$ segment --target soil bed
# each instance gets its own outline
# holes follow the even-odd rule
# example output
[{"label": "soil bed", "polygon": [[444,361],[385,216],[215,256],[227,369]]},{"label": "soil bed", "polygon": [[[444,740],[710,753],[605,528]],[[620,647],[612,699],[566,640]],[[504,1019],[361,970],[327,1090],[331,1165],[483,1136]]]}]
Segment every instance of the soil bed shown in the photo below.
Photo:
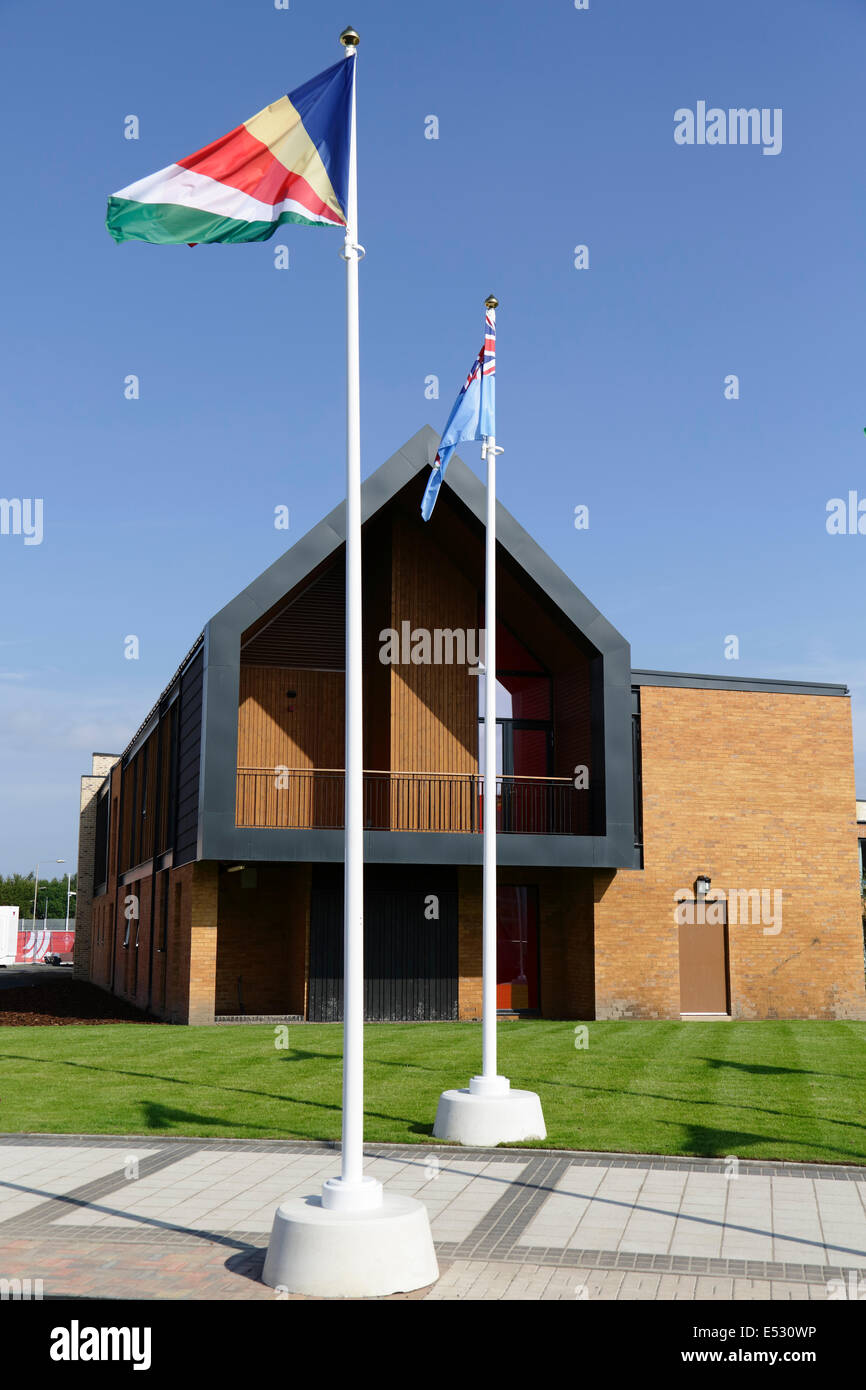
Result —
[{"label": "soil bed", "polygon": [[25,1026],[118,1023],[135,1022],[153,1025],[160,1021],[134,1006],[107,993],[86,981],[71,979],[64,979],[0,991],[0,1026]]}]

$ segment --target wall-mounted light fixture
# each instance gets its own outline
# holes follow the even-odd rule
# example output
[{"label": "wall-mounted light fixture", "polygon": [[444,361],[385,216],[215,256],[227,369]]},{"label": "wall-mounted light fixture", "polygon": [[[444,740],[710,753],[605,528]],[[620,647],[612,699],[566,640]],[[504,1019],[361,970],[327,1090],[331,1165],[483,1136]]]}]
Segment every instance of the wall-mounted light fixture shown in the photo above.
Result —
[{"label": "wall-mounted light fixture", "polygon": [[226,873],[234,873],[242,871],[246,868],[246,865],[240,863],[238,864],[230,865],[226,866]]},{"label": "wall-mounted light fixture", "polygon": [[699,874],[696,878],[694,886],[695,890],[695,894],[697,898],[706,898],[710,888],[711,882],[710,876],[706,874]]}]

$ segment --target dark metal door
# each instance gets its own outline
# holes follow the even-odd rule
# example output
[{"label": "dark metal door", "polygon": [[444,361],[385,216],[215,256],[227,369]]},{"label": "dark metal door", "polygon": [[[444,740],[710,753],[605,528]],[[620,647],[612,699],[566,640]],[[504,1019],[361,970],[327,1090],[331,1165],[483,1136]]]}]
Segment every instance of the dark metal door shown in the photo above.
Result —
[{"label": "dark metal door", "polygon": [[[371,865],[365,872],[365,1020],[370,1021],[450,1021],[458,1018],[457,976],[458,970],[458,908],[456,872],[441,868],[382,869]],[[341,1021],[343,1014],[343,901],[342,866],[315,866],[311,897],[308,1017],[311,1021]]]}]

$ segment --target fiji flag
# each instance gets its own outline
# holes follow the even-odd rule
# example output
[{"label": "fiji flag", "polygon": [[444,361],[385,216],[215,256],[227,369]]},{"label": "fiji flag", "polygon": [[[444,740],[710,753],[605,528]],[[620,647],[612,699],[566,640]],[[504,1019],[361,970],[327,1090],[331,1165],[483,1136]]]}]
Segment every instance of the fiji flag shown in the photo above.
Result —
[{"label": "fiji flag", "polygon": [[495,309],[488,307],[486,314],[484,343],[469,373],[452,410],[441,439],[421,505],[422,518],[429,521],[450,458],[459,443],[495,436]]}]

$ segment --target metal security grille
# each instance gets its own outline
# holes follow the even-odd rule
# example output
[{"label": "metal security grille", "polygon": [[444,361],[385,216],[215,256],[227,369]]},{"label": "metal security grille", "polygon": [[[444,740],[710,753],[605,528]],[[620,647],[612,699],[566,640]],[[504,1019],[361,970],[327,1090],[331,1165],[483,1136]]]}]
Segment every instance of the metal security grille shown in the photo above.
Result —
[{"label": "metal security grille", "polygon": [[[411,871],[367,869],[365,888],[365,1017],[367,1021],[444,1021],[457,1019],[458,915],[456,876],[450,869],[413,867]],[[310,970],[308,1014],[310,1021],[341,1021],[343,1012],[343,902],[342,867],[317,866],[313,878],[310,925]],[[438,920],[429,916],[431,896],[438,901]]]}]

